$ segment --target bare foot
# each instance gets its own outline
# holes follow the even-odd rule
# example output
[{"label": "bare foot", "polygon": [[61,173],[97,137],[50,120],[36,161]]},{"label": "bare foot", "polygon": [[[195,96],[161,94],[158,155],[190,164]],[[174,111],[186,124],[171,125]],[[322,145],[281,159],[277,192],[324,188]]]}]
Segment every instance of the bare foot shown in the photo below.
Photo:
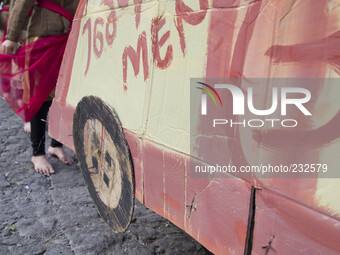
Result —
[{"label": "bare foot", "polygon": [[24,125],[24,129],[25,133],[30,134],[31,132],[31,127],[30,122],[26,122]]},{"label": "bare foot", "polygon": [[24,106],[23,100],[22,99],[18,99],[20,100],[17,100],[17,103],[20,108]]},{"label": "bare foot", "polygon": [[67,164],[69,165],[73,163],[73,159],[68,155],[66,153],[62,147],[49,147],[48,152],[49,154],[58,158],[62,163]]},{"label": "bare foot", "polygon": [[8,100],[10,98],[10,94],[8,92],[4,92],[2,96],[5,100]]},{"label": "bare foot", "polygon": [[31,160],[34,165],[36,173],[37,172],[43,174],[46,176],[50,176],[50,175],[55,173],[55,172],[51,165],[48,161],[45,155],[41,155],[39,156],[32,156]]}]

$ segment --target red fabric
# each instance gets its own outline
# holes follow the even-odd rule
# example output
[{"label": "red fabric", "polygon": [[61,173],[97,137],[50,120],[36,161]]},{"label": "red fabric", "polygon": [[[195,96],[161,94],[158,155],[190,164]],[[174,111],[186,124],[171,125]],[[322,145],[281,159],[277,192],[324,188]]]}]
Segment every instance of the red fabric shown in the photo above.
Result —
[{"label": "red fabric", "polygon": [[7,101],[10,106],[23,120],[27,122],[34,116],[53,89],[55,88],[63,55],[66,45],[68,34],[60,35],[42,38],[19,49],[16,55],[10,55],[0,54],[0,95]]},{"label": "red fabric", "polygon": [[[59,71],[69,34],[52,36],[40,38],[36,41],[26,45],[19,49],[15,55],[0,54],[0,94],[8,103],[11,108],[26,122],[30,121],[37,112],[43,103],[56,86]],[[60,14],[61,15],[72,21],[73,17],[68,11],[52,2],[48,0],[39,0],[37,4],[38,5]]]}]

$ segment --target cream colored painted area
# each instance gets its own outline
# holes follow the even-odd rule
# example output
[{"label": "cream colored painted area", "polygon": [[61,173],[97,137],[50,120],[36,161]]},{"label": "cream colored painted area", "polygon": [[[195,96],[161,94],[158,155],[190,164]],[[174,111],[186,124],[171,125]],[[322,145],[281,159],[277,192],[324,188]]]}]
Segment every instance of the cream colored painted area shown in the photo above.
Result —
[{"label": "cream colored painted area", "polygon": [[[205,77],[205,73],[207,57],[207,51],[208,29],[210,16],[208,12],[203,22],[194,27],[184,21],[183,22],[186,47],[185,58],[183,55],[180,46],[180,41],[178,32],[173,21],[174,10],[175,10],[174,2],[168,2],[160,6],[160,12],[161,10],[166,21],[158,36],[161,37],[165,32],[170,31],[170,38],[160,50],[161,57],[164,58],[168,45],[172,45],[173,51],[173,59],[170,65],[167,69],[162,69],[154,67],[152,82],[151,100],[149,110],[149,115],[146,136],[151,140],[173,149],[189,154],[190,138],[190,78],[198,78]],[[191,8],[195,8],[194,4]]]},{"label": "cream colored painted area", "polygon": [[[91,15],[110,9],[108,5],[104,3],[113,3],[114,7],[115,10],[122,9],[124,9],[124,13],[125,12],[129,13],[134,16],[135,13],[133,8],[130,8],[136,6],[136,4],[131,0],[123,1],[128,3],[126,4],[128,5],[121,7],[119,7],[118,2],[118,0],[88,0],[87,8],[85,8],[85,14],[87,15]],[[157,4],[158,1],[159,3],[159,0],[142,0],[144,6],[145,8],[145,4],[152,3]],[[163,0],[161,1],[165,1],[167,0]]]},{"label": "cream colored painted area", "polygon": [[[112,45],[108,45],[105,38],[105,26],[110,10],[100,11],[87,15],[82,18],[79,38],[72,73],[69,91],[67,98],[67,103],[75,107],[82,97],[90,95],[97,96],[112,106],[117,113],[124,127],[138,134],[142,134],[145,121],[145,111],[148,100],[148,92],[150,81],[150,77],[144,82],[142,55],[139,58],[139,72],[135,77],[131,61],[127,57],[127,90],[124,89],[123,78],[123,53],[125,48],[131,46],[135,51],[137,48],[137,42],[140,35],[145,31],[147,44],[147,57],[150,75],[152,70],[152,56],[150,36],[151,30],[151,19],[157,16],[158,4],[154,1],[143,5],[139,26],[137,30],[134,15],[134,7],[132,6],[116,10],[117,26],[117,34]],[[97,18],[104,18],[104,25],[97,25],[97,32],[103,33],[104,49],[102,55],[98,58],[94,53],[94,25]],[[91,58],[89,68],[87,74],[85,74],[88,58],[89,36],[88,29],[83,27],[90,18],[91,22]],[[89,10],[91,6],[100,6],[100,1],[89,1]],[[97,39],[97,47],[100,48],[100,43]]]},{"label": "cream colored painted area", "polygon": [[[108,46],[105,40],[105,26],[98,25],[96,29],[104,34],[104,50],[100,59],[95,55],[93,49],[93,43],[94,23],[97,18],[103,18],[105,22],[110,12],[107,6],[102,5],[100,0],[90,1],[81,22],[81,27],[67,101],[71,106],[75,107],[82,97],[89,95],[97,96],[112,106],[117,113],[124,127],[141,136],[146,135],[148,139],[185,153],[189,153],[190,111],[190,77],[203,77],[205,73],[208,28],[210,17],[208,13],[203,22],[195,27],[183,21],[186,44],[186,53],[185,58],[181,52],[179,35],[175,25],[175,1],[143,1],[139,28],[136,29],[134,6],[116,9],[117,25],[117,35],[112,46]],[[161,58],[164,58],[167,47],[170,43],[173,48],[173,59],[169,67],[165,70],[153,65],[151,34],[151,26],[152,18],[163,17],[166,22],[159,32],[159,40],[166,31],[170,30],[170,38],[160,49]],[[144,82],[142,55],[139,59],[139,73],[135,77],[131,60],[127,57],[127,90],[124,90],[122,57],[125,47],[131,46],[136,51],[138,38],[142,32],[146,32],[146,37],[148,53],[149,77]],[[88,29],[84,27],[89,18],[91,19],[91,59],[88,71],[84,76],[88,59]],[[196,3],[186,3],[191,9],[198,11],[200,6]],[[151,99],[149,99],[151,89]]]},{"label": "cream colored painted area", "polygon": [[328,214],[338,218],[340,218],[340,201],[339,197],[340,189],[340,178],[319,178],[318,180],[317,187],[317,191],[314,198],[314,204],[321,209],[327,212]]}]

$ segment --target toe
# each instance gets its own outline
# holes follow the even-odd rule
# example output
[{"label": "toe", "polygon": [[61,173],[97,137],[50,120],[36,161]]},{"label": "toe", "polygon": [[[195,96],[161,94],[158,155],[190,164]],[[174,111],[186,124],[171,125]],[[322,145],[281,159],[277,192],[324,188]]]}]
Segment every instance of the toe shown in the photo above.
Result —
[{"label": "toe", "polygon": [[65,164],[69,164],[69,165],[73,163],[73,160],[70,156],[66,155],[65,158],[64,162]]},{"label": "toe", "polygon": [[49,176],[49,174],[48,169],[44,168],[43,171],[42,171],[45,176]]},{"label": "toe", "polygon": [[60,161],[65,164],[69,163],[68,162],[65,156],[64,156],[60,158]]},{"label": "toe", "polygon": [[54,174],[55,172],[53,168],[51,167],[49,170],[49,174]]}]

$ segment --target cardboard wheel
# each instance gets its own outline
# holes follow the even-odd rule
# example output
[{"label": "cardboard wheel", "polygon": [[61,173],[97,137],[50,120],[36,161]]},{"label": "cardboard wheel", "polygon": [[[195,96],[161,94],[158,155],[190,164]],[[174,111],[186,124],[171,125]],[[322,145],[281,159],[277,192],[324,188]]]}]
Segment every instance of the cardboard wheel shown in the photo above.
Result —
[{"label": "cardboard wheel", "polygon": [[91,96],[83,98],[78,104],[74,113],[73,126],[73,134],[74,144],[81,170],[88,188],[90,194],[101,216],[115,232],[122,232],[126,230],[132,219],[134,204],[134,196],[135,189],[133,167],[130,151],[119,120],[112,108],[97,97]]}]

